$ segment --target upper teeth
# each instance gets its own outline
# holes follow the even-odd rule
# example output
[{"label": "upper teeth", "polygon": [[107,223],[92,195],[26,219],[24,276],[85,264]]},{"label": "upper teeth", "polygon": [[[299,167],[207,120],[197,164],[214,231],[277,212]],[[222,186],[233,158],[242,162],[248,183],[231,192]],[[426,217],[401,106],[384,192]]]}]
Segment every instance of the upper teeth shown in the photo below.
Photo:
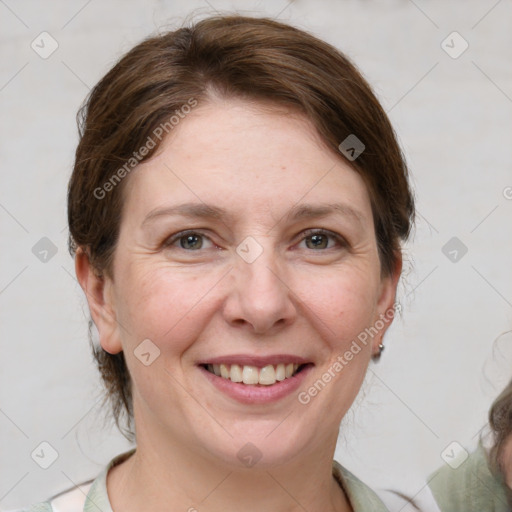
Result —
[{"label": "upper teeth", "polygon": [[254,366],[243,366],[236,364],[229,365],[225,364],[208,364],[207,369],[216,375],[226,379],[230,379],[232,382],[256,385],[256,384],[267,385],[271,385],[290,377],[296,372],[300,365],[292,363],[285,364],[281,363],[276,365],[268,365],[262,368]]}]

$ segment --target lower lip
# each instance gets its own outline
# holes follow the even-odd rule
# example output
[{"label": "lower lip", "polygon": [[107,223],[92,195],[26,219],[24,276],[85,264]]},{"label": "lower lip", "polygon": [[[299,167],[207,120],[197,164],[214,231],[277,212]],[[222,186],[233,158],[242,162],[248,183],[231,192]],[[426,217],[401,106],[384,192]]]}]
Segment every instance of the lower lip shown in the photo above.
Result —
[{"label": "lower lip", "polygon": [[275,402],[291,394],[298,389],[314,365],[306,365],[300,372],[293,376],[282,381],[278,381],[274,384],[269,386],[261,385],[248,385],[241,383],[235,383],[230,380],[215,375],[201,366],[199,368],[210,382],[219,390],[239,402],[246,404],[263,404]]}]

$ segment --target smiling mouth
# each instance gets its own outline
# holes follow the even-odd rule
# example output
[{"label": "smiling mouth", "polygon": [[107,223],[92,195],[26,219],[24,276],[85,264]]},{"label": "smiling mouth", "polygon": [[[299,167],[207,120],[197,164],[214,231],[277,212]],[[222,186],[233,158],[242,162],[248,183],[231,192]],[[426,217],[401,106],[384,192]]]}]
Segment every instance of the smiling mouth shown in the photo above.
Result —
[{"label": "smiling mouth", "polygon": [[256,385],[269,386],[293,377],[303,370],[308,364],[281,363],[274,365],[267,365],[260,368],[256,366],[232,364],[205,364],[201,366],[211,373],[219,377],[236,383],[240,383],[248,385]]}]

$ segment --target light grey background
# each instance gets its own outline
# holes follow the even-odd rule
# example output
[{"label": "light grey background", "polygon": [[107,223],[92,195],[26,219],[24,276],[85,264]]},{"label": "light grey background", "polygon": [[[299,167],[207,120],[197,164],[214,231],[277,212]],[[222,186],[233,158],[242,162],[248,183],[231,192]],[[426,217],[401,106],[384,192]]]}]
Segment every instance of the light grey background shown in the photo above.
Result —
[{"label": "light grey background", "polygon": [[[0,508],[9,509],[42,499],[96,475],[107,461],[129,446],[114,429],[103,428],[99,408],[100,384],[89,350],[86,325],[87,311],[66,246],[65,194],[77,139],[74,115],[85,96],[119,56],[142,38],[162,27],[175,28],[192,9],[199,9],[198,17],[218,10],[242,10],[287,21],[312,32],[342,49],[358,64],[375,89],[396,128],[411,169],[419,213],[416,235],[406,249],[406,270],[399,297],[405,311],[388,333],[383,360],[370,368],[363,393],[343,424],[336,458],[372,486],[399,489],[413,495],[422,488],[426,475],[443,463],[441,453],[453,440],[471,451],[485,422],[488,406],[510,376],[512,336],[509,332],[512,321],[512,30],[512,4],[510,0],[432,1],[252,1],[51,1],[47,2],[0,0],[0,166],[1,170],[0,207],[1,238],[0,261],[1,354],[0,363]],[[30,455],[43,440],[51,444],[60,456],[47,470],[40,468]],[[30,47],[33,40],[42,47],[40,33],[46,31],[58,42],[58,49],[45,60]],[[454,263],[441,250],[452,237],[457,237],[469,251]],[[31,250],[45,236],[58,248],[56,254],[43,263]],[[452,58],[441,45],[455,55],[465,43],[451,32],[457,31],[470,46],[459,58]]]}]

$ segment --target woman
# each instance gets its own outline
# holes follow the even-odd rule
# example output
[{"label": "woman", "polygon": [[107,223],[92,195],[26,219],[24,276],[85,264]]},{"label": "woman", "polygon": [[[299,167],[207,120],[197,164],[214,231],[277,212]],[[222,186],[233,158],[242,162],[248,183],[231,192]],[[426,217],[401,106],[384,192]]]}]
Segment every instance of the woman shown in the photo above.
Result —
[{"label": "woman", "polygon": [[[473,512],[509,512],[512,507],[512,380],[494,402],[489,412],[489,423],[492,435],[491,443],[481,442],[476,450],[455,470],[445,467],[433,474],[429,479],[429,485],[436,502],[442,512]],[[487,448],[484,444],[491,444]]]},{"label": "woman", "polygon": [[489,421],[493,433],[494,441],[489,453],[489,465],[492,472],[506,485],[505,489],[509,502],[509,504],[512,508],[512,379],[507,386],[498,397],[493,404],[489,413]]},{"label": "woman", "polygon": [[[100,341],[95,353],[116,419],[136,439],[136,449],[115,459],[84,493],[61,496],[54,510],[78,496],[83,510],[226,510],[226,506],[246,510],[293,510],[378,511],[386,508],[370,489],[333,460],[340,423],[360,389],[370,359],[380,355],[384,333],[393,320],[396,289],[402,262],[400,242],[408,237],[415,211],[406,167],[389,121],[365,80],[340,52],[305,32],[268,19],[220,16],[144,41],[124,56],[93,90],[82,112],[81,135],[68,193],[70,248]],[[41,510],[52,510],[52,504],[43,504]]]},{"label": "woman", "polygon": [[444,465],[428,477],[428,484],[411,498],[392,491],[382,492],[380,495],[390,510],[433,512],[510,512],[512,508],[512,380],[491,406],[489,414],[490,435],[483,436],[474,452],[469,455],[465,452],[456,456],[454,460],[455,464]]}]

